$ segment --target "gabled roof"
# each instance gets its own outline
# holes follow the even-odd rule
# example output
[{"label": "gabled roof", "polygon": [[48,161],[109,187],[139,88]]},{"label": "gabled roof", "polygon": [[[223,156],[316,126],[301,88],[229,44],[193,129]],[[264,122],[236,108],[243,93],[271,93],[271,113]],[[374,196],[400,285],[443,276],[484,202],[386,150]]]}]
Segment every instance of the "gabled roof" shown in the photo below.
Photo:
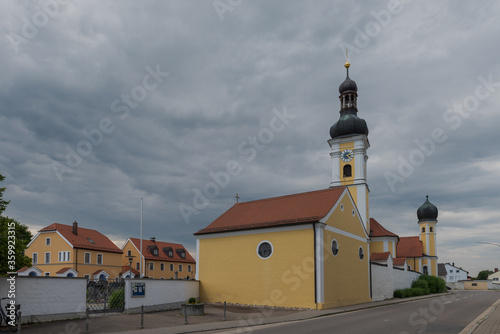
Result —
[{"label": "gabled roof", "polygon": [[[182,244],[171,243],[159,241],[152,242],[151,240],[143,239],[142,246],[142,254],[145,259],[152,260],[178,262],[197,263],[194,259]],[[140,238],[128,238],[134,245],[140,251]],[[173,257],[168,257],[162,249],[171,247],[173,251]],[[154,256],[149,250],[149,247],[152,247],[156,245],[158,248],[158,256]],[[184,250],[187,257],[182,258],[179,254],[177,250]]]},{"label": "gabled roof", "polygon": [[23,267],[16,272],[20,273],[18,272],[23,272],[33,267],[29,267],[25,266],[26,267]]},{"label": "gabled roof", "polygon": [[130,268],[130,266],[126,265],[128,266],[122,266],[122,268],[121,275],[122,275],[127,272],[131,269],[131,270],[131,272],[135,275],[139,275],[139,271],[138,271],[133,268],[134,267]]},{"label": "gabled roof", "polygon": [[389,258],[391,254],[390,252],[373,252],[370,257],[370,260],[373,261],[387,261]]},{"label": "gabled roof", "polygon": [[57,231],[75,248],[95,250],[117,253],[123,253],[108,237],[95,230],[79,227],[78,228],[76,236],[73,232],[73,226],[55,223],[40,230],[39,232]]},{"label": "gabled roof", "polygon": [[423,245],[418,236],[414,236],[410,237],[401,237],[397,245],[397,253],[398,257],[412,258],[419,257],[423,257]]},{"label": "gabled roof", "polygon": [[74,269],[71,267],[65,267],[56,272],[56,274],[61,274],[71,269]]},{"label": "gabled roof", "polygon": [[384,237],[382,236],[397,237],[398,239],[398,235],[394,234],[394,233],[389,231],[383,227],[380,223],[373,218],[370,218],[370,237]]},{"label": "gabled roof", "polygon": [[99,269],[92,274],[93,275],[97,275],[101,273],[101,272],[107,275],[108,276],[110,275],[103,269]]},{"label": "gabled roof", "polygon": [[393,261],[393,266],[404,266],[406,262],[406,258],[394,258]]},{"label": "gabled roof", "polygon": [[339,199],[346,187],[342,186],[327,189],[296,194],[245,202],[236,203],[228,210],[205,228],[195,233],[197,235],[220,232],[279,226],[284,225],[317,222],[326,216]]}]

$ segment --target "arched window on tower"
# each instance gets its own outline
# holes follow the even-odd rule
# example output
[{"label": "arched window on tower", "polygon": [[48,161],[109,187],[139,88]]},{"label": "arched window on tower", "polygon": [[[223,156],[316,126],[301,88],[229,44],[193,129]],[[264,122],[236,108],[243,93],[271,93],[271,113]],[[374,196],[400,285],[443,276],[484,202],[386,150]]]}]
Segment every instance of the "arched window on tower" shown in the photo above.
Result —
[{"label": "arched window on tower", "polygon": [[346,164],[343,168],[343,176],[346,177],[351,177],[352,175],[352,168],[350,164]]}]

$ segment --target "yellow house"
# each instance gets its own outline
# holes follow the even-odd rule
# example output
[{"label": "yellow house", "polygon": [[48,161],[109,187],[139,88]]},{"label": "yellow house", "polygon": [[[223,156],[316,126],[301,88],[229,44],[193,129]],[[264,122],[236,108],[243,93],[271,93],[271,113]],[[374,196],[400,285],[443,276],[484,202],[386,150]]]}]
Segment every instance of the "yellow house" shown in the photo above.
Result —
[{"label": "yellow house", "polygon": [[82,277],[86,277],[90,279],[115,279],[119,278],[122,268],[122,251],[109,239],[98,231],[79,227],[77,222],[74,222],[72,226],[54,223],[40,230],[33,238],[28,245],[25,254],[32,259],[33,266],[35,266],[46,276]]},{"label": "yellow house", "polygon": [[370,301],[369,252],[368,235],[359,212],[347,187],[341,186],[328,189],[254,201],[237,203],[207,227],[195,233],[197,241],[197,277],[200,281],[200,299],[206,302],[225,302],[247,304],[321,309]]},{"label": "yellow house", "polygon": [[[142,245],[143,277],[162,279],[194,279],[196,262],[182,244],[164,242],[160,241],[143,239]],[[132,268],[138,271],[140,270],[140,251],[140,239],[136,238],[128,238],[122,248],[123,253],[122,260],[122,264],[124,268],[128,268],[129,264],[129,258],[132,257],[133,263]]]}]

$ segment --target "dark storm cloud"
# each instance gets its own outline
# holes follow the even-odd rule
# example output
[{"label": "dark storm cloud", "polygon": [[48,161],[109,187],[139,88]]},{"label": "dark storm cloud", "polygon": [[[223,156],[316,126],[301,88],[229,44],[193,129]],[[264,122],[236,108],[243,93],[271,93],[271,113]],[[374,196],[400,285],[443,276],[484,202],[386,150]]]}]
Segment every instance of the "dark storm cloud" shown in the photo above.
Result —
[{"label": "dark storm cloud", "polygon": [[[371,195],[370,214],[392,231],[403,236],[417,234],[416,210],[427,194],[440,209],[438,242],[440,261],[454,261],[471,272],[494,267],[496,259],[485,256],[481,269],[472,254],[486,250],[475,241],[498,242],[490,232],[498,229],[494,216],[498,218],[496,179],[500,162],[497,133],[500,71],[497,46],[499,5],[493,1],[478,4],[465,1],[440,3],[403,1],[395,8],[386,1],[359,4],[351,2],[245,1],[219,16],[211,1],[191,3],[187,2],[69,1],[42,22],[43,5],[33,1],[1,4],[0,85],[0,172],[7,177],[5,198],[13,200],[6,213],[37,230],[53,222],[68,224],[75,220],[121,241],[138,234],[139,198],[144,197],[144,236],[183,243],[194,250],[192,233],[205,226],[235,203],[235,193],[244,201],[324,188],[330,183],[329,128],[339,117],[338,86],[345,78],[343,46],[350,45],[351,76],[359,86],[359,116],[365,119],[370,127],[368,173]],[[201,190],[214,179],[210,176],[225,170],[229,161],[238,161],[242,169],[187,225],[179,210],[179,204],[193,205],[194,189]],[[408,161],[438,127],[446,135],[416,167],[391,188],[386,178],[387,172],[397,173],[402,159]],[[276,109],[295,116],[250,160],[251,140],[270,127]],[[490,95],[464,116],[452,109],[476,94],[476,87],[491,76]],[[71,150],[78,153],[79,143],[92,140],[89,153],[69,167],[67,157]],[[13,42],[13,35],[22,36],[30,24],[37,28],[25,42]],[[55,162],[68,168],[60,181],[53,168]],[[150,71],[168,73],[155,82]],[[471,251],[455,252],[458,247]]]}]

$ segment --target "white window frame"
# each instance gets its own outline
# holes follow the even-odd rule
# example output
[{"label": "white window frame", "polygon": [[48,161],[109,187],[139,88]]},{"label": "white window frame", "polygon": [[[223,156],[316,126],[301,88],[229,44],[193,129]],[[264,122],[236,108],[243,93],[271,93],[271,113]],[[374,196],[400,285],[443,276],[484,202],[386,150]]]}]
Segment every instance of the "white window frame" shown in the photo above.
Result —
[{"label": "white window frame", "polygon": [[169,266],[169,269],[172,273],[174,270],[174,264],[171,263]]},{"label": "white window frame", "polygon": [[32,253],[32,264],[38,264],[38,254],[39,253],[36,252]]},{"label": "white window frame", "polygon": [[132,250],[128,250],[127,252],[127,256],[130,257],[132,256],[131,251]]},{"label": "white window frame", "polygon": [[162,263],[160,265],[160,270],[163,271],[165,270],[165,265],[166,264]]},{"label": "white window frame", "polygon": [[150,271],[154,271],[154,262],[149,262],[149,269]]},{"label": "white window frame", "polygon": [[182,272],[183,270],[183,265],[181,264],[180,263],[178,269],[179,267],[179,272]]},{"label": "white window frame", "polygon": [[192,272],[192,268],[191,265],[189,265],[187,266],[188,272]]},{"label": "white window frame", "polygon": [[[85,252],[84,255],[84,264],[91,264],[91,253],[89,252]],[[87,261],[87,253],[88,255],[88,260],[89,260],[87,263],[86,259]]]},{"label": "white window frame", "polygon": [[[101,253],[97,253],[96,264],[99,265],[103,265],[103,254]],[[100,263],[99,261],[99,256],[101,259]]]},{"label": "white window frame", "polygon": [[51,244],[51,237],[46,237],[45,240],[45,244],[46,246],[50,246]]},{"label": "white window frame", "polygon": [[[51,262],[51,253],[49,252],[45,252],[44,255],[45,264],[50,264]],[[48,260],[49,260],[47,263],[47,254],[48,256]]]}]

